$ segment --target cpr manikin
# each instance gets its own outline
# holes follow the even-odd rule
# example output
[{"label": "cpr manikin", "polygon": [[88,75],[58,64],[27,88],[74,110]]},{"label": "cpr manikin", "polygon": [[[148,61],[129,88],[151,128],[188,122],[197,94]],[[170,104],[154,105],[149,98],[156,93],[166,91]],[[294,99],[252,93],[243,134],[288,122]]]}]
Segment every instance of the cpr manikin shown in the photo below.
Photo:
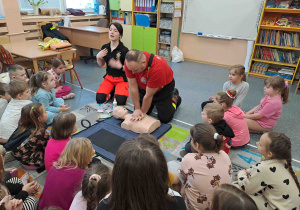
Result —
[{"label": "cpr manikin", "polygon": [[117,119],[124,119],[124,120],[121,124],[121,126],[123,129],[130,130],[136,133],[151,133],[157,129],[159,126],[160,128],[161,123],[159,120],[155,119],[154,118],[147,115],[141,120],[139,121],[131,121],[130,119],[132,118],[132,114],[129,114],[127,109],[121,106],[118,106],[113,109],[112,116]]}]

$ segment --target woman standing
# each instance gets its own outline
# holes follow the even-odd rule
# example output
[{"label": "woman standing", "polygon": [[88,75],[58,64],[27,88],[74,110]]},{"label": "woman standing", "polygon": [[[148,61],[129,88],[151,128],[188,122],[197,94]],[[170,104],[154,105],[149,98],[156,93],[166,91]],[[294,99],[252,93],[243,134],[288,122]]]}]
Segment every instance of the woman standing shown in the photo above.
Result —
[{"label": "woman standing", "polygon": [[109,95],[115,88],[115,98],[118,105],[125,105],[128,97],[129,97],[128,84],[126,76],[123,67],[126,53],[128,52],[128,48],[124,46],[120,39],[123,35],[123,29],[121,24],[117,23],[111,23],[109,27],[109,35],[110,43],[103,45],[100,52],[96,55],[98,66],[103,67],[105,63],[107,65],[106,72],[104,79],[96,93],[96,99],[97,103],[103,103],[109,99]]}]

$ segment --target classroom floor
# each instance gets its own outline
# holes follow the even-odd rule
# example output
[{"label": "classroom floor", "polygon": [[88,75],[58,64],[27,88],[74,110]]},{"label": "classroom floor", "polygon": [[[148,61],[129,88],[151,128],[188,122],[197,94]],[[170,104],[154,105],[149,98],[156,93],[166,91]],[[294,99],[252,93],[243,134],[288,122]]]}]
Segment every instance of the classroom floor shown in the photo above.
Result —
[{"label": "classroom floor", "polygon": [[[228,68],[192,62],[186,61],[181,63],[168,62],[174,72],[174,77],[182,99],[182,103],[175,114],[174,119],[170,122],[174,125],[189,130],[192,125],[202,122],[201,115],[201,103],[218,92],[222,91],[223,83],[228,80]],[[74,84],[70,84],[69,72],[66,73],[66,83],[71,86],[72,90],[76,95],[75,99],[67,100],[64,102],[71,107],[71,111],[79,108],[89,103],[95,102],[95,94],[105,74],[105,69],[99,67],[95,61],[84,64],[83,61],[77,61],[75,67],[84,89],[80,88],[79,83],[75,80]],[[300,149],[299,124],[300,114],[299,110],[300,100],[300,90],[297,95],[294,95],[296,85],[292,85],[290,92],[290,102],[283,106],[283,110],[282,115],[277,125],[274,130],[280,132],[284,133],[292,140],[292,153],[293,159],[292,163],[299,174],[300,162],[300,153],[296,152]],[[242,106],[243,111],[247,111],[258,105],[261,99],[264,95],[263,90],[264,84],[264,80],[258,78],[250,77],[246,79],[250,85],[250,89],[246,97]],[[243,148],[235,150],[232,149],[229,154],[233,162],[238,163],[250,161],[246,166],[254,164],[250,157],[256,158],[254,153],[257,153],[255,146],[261,135],[259,134],[250,134],[251,138],[250,143]],[[38,174],[29,172],[40,183],[44,183],[46,178],[47,173]],[[5,164],[5,168],[20,166],[16,160]],[[255,152],[247,159],[243,159],[240,154],[249,154]],[[129,97],[127,108],[133,110],[131,99]],[[104,163],[111,167],[114,165],[104,160]],[[156,114],[152,113],[153,117]]]},{"label": "classroom floor", "polygon": [[[188,129],[193,125],[202,121],[201,116],[201,103],[218,92],[222,91],[223,83],[228,80],[228,68],[193,62],[186,61],[181,63],[168,62],[174,72],[174,76],[176,84],[182,98],[182,104],[175,114],[172,124]],[[75,67],[79,76],[84,89],[81,89],[77,81],[75,81],[74,85],[70,84],[72,91],[76,94],[76,98],[65,102],[71,106],[71,111],[90,103],[95,102],[95,93],[103,79],[106,70],[100,68],[95,61],[89,61],[87,65],[81,61],[77,61]],[[290,91],[290,102],[283,106],[282,115],[274,131],[285,133],[291,140],[292,144],[293,166],[300,168],[300,153],[296,151],[300,149],[299,124],[300,114],[299,110],[300,100],[300,90],[297,95],[294,95],[296,85],[292,85]],[[242,106],[243,111],[247,111],[258,105],[261,99],[264,95],[263,91],[264,83],[263,79],[248,77],[247,81],[251,86]],[[261,135],[257,134],[251,134],[251,142],[244,148],[257,153],[255,146]],[[130,97],[128,100],[128,108],[133,109]],[[67,73],[66,82],[71,81],[68,79],[69,73]]]}]

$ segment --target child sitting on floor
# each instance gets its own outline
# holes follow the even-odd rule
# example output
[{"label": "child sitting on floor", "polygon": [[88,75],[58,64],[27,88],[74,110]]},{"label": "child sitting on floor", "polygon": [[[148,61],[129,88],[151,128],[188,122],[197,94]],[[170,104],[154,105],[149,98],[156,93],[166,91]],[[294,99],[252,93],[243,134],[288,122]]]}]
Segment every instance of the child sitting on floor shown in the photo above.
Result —
[{"label": "child sitting on floor", "polygon": [[76,132],[77,130],[76,116],[72,113],[59,113],[53,120],[53,122],[51,132],[51,137],[47,145],[45,152],[45,166],[47,171],[49,172],[54,162],[56,162],[60,156],[66,145],[71,139],[72,134]]},{"label": "child sitting on floor", "polygon": [[254,200],[259,209],[298,209],[300,204],[300,187],[299,182],[293,170],[291,163],[292,159],[291,154],[291,142],[289,138],[282,133],[274,132],[269,132],[262,135],[257,145],[257,150],[265,159],[259,163],[245,170],[240,170],[237,174],[237,180],[236,184]]},{"label": "child sitting on floor", "polygon": [[289,91],[288,82],[283,79],[282,77],[278,76],[273,76],[265,79],[265,85],[264,89],[265,97],[261,100],[260,104],[248,112],[247,112],[245,116],[248,127],[250,132],[257,132],[268,131],[275,127],[281,115],[282,109],[282,104],[288,103]]},{"label": "child sitting on floor", "polygon": [[250,136],[247,124],[245,118],[245,113],[238,107],[233,105],[233,102],[235,98],[236,94],[236,90],[232,90],[224,92],[220,92],[216,95],[214,97],[214,102],[219,104],[223,107],[224,111],[224,119],[229,126],[230,126],[234,133],[235,137],[231,139],[232,141],[231,147],[245,146],[250,140]]},{"label": "child sitting on floor", "polygon": [[15,64],[17,65],[12,65],[8,67],[8,69],[10,80],[16,80],[23,81],[27,83],[29,80],[27,76],[27,74],[25,70],[22,66]]},{"label": "child sitting on floor", "polygon": [[95,210],[99,203],[106,195],[110,193],[111,189],[111,173],[109,169],[106,165],[99,163],[94,163],[91,167],[85,174],[82,181],[82,190],[77,193],[71,205],[70,210],[88,209]]},{"label": "child sitting on floor", "polygon": [[222,184],[221,186],[217,188],[214,192],[211,206],[210,210],[258,210],[258,209],[255,203],[251,197],[247,194],[238,188],[231,184]]},{"label": "child sitting on floor", "polygon": [[45,149],[50,136],[45,123],[47,119],[47,113],[43,104],[39,103],[32,103],[23,107],[21,113],[21,117],[18,124],[18,127],[9,139],[5,146],[6,150],[12,150],[12,154],[25,168],[34,170],[39,168],[44,167],[44,159]]},{"label": "child sitting on floor", "polygon": [[11,99],[11,96],[8,94],[7,89],[7,85],[4,83],[0,83],[0,120],[7,106]]},{"label": "child sitting on floor", "polygon": [[61,98],[65,100],[74,98],[76,94],[72,93],[71,92],[71,87],[66,85],[64,86],[58,86],[58,84],[61,80],[61,76],[65,73],[66,67],[65,63],[61,58],[57,57],[54,57],[52,61],[52,70],[51,68],[48,72],[52,74],[56,83],[55,91],[56,93],[56,98]]},{"label": "child sitting on floor", "polygon": [[[201,111],[201,115],[203,122],[213,125],[219,135],[221,135],[224,137],[224,141],[222,150],[223,150],[228,154],[231,147],[231,139],[235,136],[232,130],[225,120],[223,120],[224,116],[224,111],[221,105],[214,103],[208,103],[210,104],[206,104],[202,112]],[[193,152],[192,149],[191,145],[191,141],[186,144],[185,148],[185,152],[186,152],[183,156],[187,153]],[[182,151],[181,154],[183,154]]]},{"label": "child sitting on floor", "polygon": [[185,200],[188,209],[193,209],[197,210],[209,208],[214,190],[223,183],[231,183],[232,165],[229,156],[222,150],[223,140],[223,136],[218,134],[213,126],[209,124],[199,123],[191,128],[190,133],[192,139],[191,144],[194,149],[198,153],[189,153],[184,156],[181,163],[173,161],[168,162],[169,170],[171,171],[177,170],[184,184],[181,189],[181,194]]},{"label": "child sitting on floor", "polygon": [[66,105],[64,105],[64,100],[60,98],[56,98],[55,95],[55,89],[54,89],[56,85],[54,78],[50,73],[46,72],[39,72],[31,77],[30,83],[31,85],[31,90],[32,96],[31,98],[32,102],[45,104],[44,105],[48,114],[47,125],[51,124],[53,120],[54,117],[60,112],[68,112],[71,108]]},{"label": "child sitting on floor", "polygon": [[10,193],[6,187],[4,185],[0,184],[0,209],[11,210],[22,210],[23,208],[23,203],[21,199],[11,199],[11,197]]},{"label": "child sitting on floor", "polygon": [[21,109],[26,105],[32,102],[28,99],[30,99],[31,95],[28,84],[22,81],[14,80],[9,83],[8,88],[8,93],[12,98],[10,102],[7,106],[4,112],[0,121],[0,143],[5,144],[12,134],[16,129],[18,126],[18,122],[20,118],[21,114]]},{"label": "child sitting on floor", "polygon": [[[225,92],[232,89],[235,89],[237,92],[233,105],[240,107],[242,106],[242,103],[247,94],[249,89],[249,85],[246,81],[245,67],[239,64],[232,66],[229,70],[229,81],[225,82],[223,86],[223,92]],[[210,97],[210,101],[203,102],[201,106],[203,111],[204,106],[208,103],[213,103],[213,97]]]},{"label": "child sitting on floor", "polygon": [[57,162],[55,162],[50,170],[47,175],[44,188],[41,196],[39,200],[39,209],[43,209],[47,207],[54,206],[62,208],[64,210],[68,210],[70,207],[75,195],[81,188],[81,183],[89,163],[92,161],[93,156],[95,153],[90,140],[86,138],[74,138],[68,142],[60,157]]}]

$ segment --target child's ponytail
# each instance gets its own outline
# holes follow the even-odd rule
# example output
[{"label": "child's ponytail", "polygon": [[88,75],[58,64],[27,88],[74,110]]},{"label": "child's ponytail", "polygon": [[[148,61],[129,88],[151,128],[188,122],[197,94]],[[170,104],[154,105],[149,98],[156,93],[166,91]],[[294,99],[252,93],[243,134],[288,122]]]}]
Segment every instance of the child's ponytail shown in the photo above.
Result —
[{"label": "child's ponytail", "polygon": [[110,192],[111,186],[111,175],[108,167],[103,164],[99,163],[96,163],[92,165],[92,166],[85,174],[82,183],[82,197],[86,200],[87,204],[87,210],[95,210],[101,200]]},{"label": "child's ponytail", "polygon": [[278,76],[271,76],[264,80],[265,85],[270,85],[273,89],[278,90],[280,91],[283,103],[284,104],[288,103],[289,97],[289,91],[288,82],[283,79],[282,77]]},{"label": "child's ponytail", "polygon": [[292,157],[291,156],[291,142],[290,140],[285,134],[272,131],[268,132],[268,137],[270,138],[271,142],[269,146],[269,150],[273,153],[275,159],[284,160],[288,161],[287,162],[287,164],[286,169],[287,167],[296,184],[300,194],[300,185],[298,180],[292,167],[291,162]]},{"label": "child's ponytail", "polygon": [[190,134],[194,142],[196,142],[200,145],[202,146],[205,151],[212,151],[218,153],[222,149],[223,145],[223,136],[218,134],[213,126],[209,124],[200,123],[193,126],[190,131]]},{"label": "child's ponytail", "polygon": [[281,95],[283,102],[283,104],[287,104],[289,101],[289,88],[288,83],[289,82],[285,81],[285,86],[283,90],[281,91]]},{"label": "child's ponytail", "polygon": [[42,83],[47,82],[49,76],[51,76],[51,74],[47,72],[40,72],[36,74],[31,76],[30,81],[31,95],[33,96],[38,92],[39,88],[42,88]]},{"label": "child's ponytail", "polygon": [[217,93],[216,98],[217,102],[221,104],[221,103],[225,103],[226,107],[230,108],[233,104],[235,98],[237,94],[237,91],[234,89],[230,90],[229,90],[225,92],[221,92]]}]

